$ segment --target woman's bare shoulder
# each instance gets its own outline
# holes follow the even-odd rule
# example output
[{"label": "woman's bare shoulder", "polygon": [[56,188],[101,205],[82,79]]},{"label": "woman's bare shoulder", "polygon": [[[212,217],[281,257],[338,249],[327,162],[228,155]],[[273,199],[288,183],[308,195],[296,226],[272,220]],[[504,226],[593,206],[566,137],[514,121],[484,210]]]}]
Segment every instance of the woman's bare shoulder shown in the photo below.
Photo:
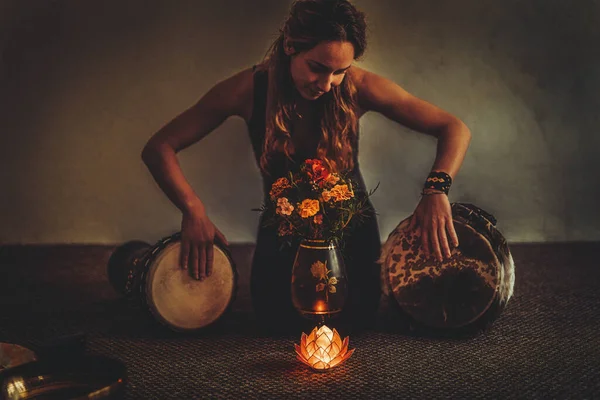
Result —
[{"label": "woman's bare shoulder", "polygon": [[380,75],[359,67],[353,66],[350,71],[353,82],[357,90],[357,97],[359,105],[364,112],[373,110],[374,111],[386,113],[390,107],[398,108],[401,104],[405,104],[410,99],[408,93],[394,82]]},{"label": "woman's bare shoulder", "polygon": [[362,99],[363,95],[364,97],[365,79],[366,75],[370,73],[370,72],[360,67],[353,65],[347,72],[348,76],[351,80],[357,91],[357,95],[359,110],[359,117],[368,111]]},{"label": "woman's bare shoulder", "polygon": [[254,72],[252,67],[249,67],[234,74],[216,84],[213,89],[217,91],[219,96],[226,101],[230,105],[234,115],[237,115],[248,121],[251,115],[253,102],[254,80]]},{"label": "woman's bare shoulder", "polygon": [[348,76],[351,78],[355,85],[359,85],[362,80],[363,80],[365,75],[368,71],[363,68],[356,66],[357,65],[352,65],[352,67],[348,69]]}]

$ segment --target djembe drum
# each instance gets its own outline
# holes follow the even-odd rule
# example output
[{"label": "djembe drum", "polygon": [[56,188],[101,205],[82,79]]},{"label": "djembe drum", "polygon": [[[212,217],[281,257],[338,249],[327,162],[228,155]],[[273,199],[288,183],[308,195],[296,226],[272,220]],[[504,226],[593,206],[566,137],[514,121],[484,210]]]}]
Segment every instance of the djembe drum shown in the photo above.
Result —
[{"label": "djembe drum", "polygon": [[406,230],[410,222],[410,218],[403,220],[389,236],[381,251],[383,294],[394,304],[404,320],[409,322],[410,329],[438,333],[471,333],[484,331],[498,317],[513,294],[515,267],[507,242],[496,228],[496,219],[490,214],[472,204],[452,203],[452,212],[454,227],[459,240],[459,246],[451,250],[451,257],[440,262],[435,257],[426,257],[421,249],[419,233]]},{"label": "djembe drum", "polygon": [[141,241],[130,241],[118,247],[110,257],[107,270],[110,283],[120,294],[140,300],[142,304],[158,322],[175,331],[196,331],[207,327],[215,323],[229,310],[237,291],[237,270],[227,249],[214,243],[214,252],[213,269],[211,275],[203,281],[196,280],[190,276],[187,270],[180,267],[180,253],[181,247],[180,232],[161,240],[153,246]]}]

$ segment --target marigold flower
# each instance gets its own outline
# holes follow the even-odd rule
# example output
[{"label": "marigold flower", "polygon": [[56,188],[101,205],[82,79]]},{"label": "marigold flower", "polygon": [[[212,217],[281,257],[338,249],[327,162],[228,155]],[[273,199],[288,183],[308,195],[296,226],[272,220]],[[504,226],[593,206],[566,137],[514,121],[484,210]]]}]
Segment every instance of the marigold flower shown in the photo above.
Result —
[{"label": "marigold flower", "polygon": [[287,178],[283,177],[281,177],[274,182],[271,187],[270,195],[271,199],[274,199],[281,195],[285,189],[291,188],[290,182],[289,182]]},{"label": "marigold flower", "polygon": [[306,218],[314,216],[319,210],[319,201],[317,200],[310,199],[306,199],[302,201],[302,202],[299,206],[299,212],[302,218]]},{"label": "marigold flower", "polygon": [[287,198],[283,197],[277,200],[277,206],[276,213],[280,215],[291,215],[294,209],[293,205],[290,204]]},{"label": "marigold flower", "polygon": [[[351,227],[347,224],[355,215],[363,213],[369,205],[362,202],[362,194],[353,192],[354,180],[344,172],[330,170],[325,160],[315,159],[310,159],[302,163],[298,169],[290,169],[287,174],[278,178],[274,177],[269,189],[266,203],[260,209],[265,217],[265,226],[274,226],[276,233],[279,237],[286,237],[297,236],[301,238],[323,239],[327,240],[344,235]],[[330,283],[326,281],[321,282],[326,286],[322,289],[333,293],[335,286],[335,280]]]},{"label": "marigold flower", "polygon": [[331,174],[325,179],[325,183],[332,185],[335,185],[340,179],[338,175],[334,173],[335,174]]},{"label": "marigold flower", "polygon": [[343,184],[345,185],[337,185],[333,187],[330,191],[331,196],[333,197],[336,202],[342,201],[344,200],[348,200],[354,197],[354,193],[350,190],[349,189],[347,184]]}]

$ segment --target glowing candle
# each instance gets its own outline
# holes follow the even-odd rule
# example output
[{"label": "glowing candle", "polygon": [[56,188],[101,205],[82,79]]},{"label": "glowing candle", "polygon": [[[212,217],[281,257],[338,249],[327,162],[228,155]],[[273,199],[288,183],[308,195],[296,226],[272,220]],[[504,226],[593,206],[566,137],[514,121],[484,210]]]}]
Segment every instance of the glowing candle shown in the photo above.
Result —
[{"label": "glowing candle", "polygon": [[328,310],[328,307],[326,302],[321,300],[317,300],[314,305],[314,311],[317,313],[323,313]]},{"label": "glowing candle", "polygon": [[341,364],[351,356],[356,349],[348,350],[349,336],[342,340],[338,332],[334,329],[332,330],[324,324],[319,328],[315,327],[309,335],[302,333],[301,341],[300,345],[295,344],[297,359],[310,367],[315,371],[322,372]]}]

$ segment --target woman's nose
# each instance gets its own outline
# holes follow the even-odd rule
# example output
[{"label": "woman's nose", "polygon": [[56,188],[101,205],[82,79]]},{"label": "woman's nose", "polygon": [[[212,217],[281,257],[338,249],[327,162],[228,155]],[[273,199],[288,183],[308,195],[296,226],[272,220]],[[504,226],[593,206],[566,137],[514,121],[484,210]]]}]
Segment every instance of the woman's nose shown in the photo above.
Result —
[{"label": "woman's nose", "polygon": [[326,93],[330,91],[332,86],[333,76],[331,74],[321,77],[321,78],[318,83],[319,90],[324,92]]}]

